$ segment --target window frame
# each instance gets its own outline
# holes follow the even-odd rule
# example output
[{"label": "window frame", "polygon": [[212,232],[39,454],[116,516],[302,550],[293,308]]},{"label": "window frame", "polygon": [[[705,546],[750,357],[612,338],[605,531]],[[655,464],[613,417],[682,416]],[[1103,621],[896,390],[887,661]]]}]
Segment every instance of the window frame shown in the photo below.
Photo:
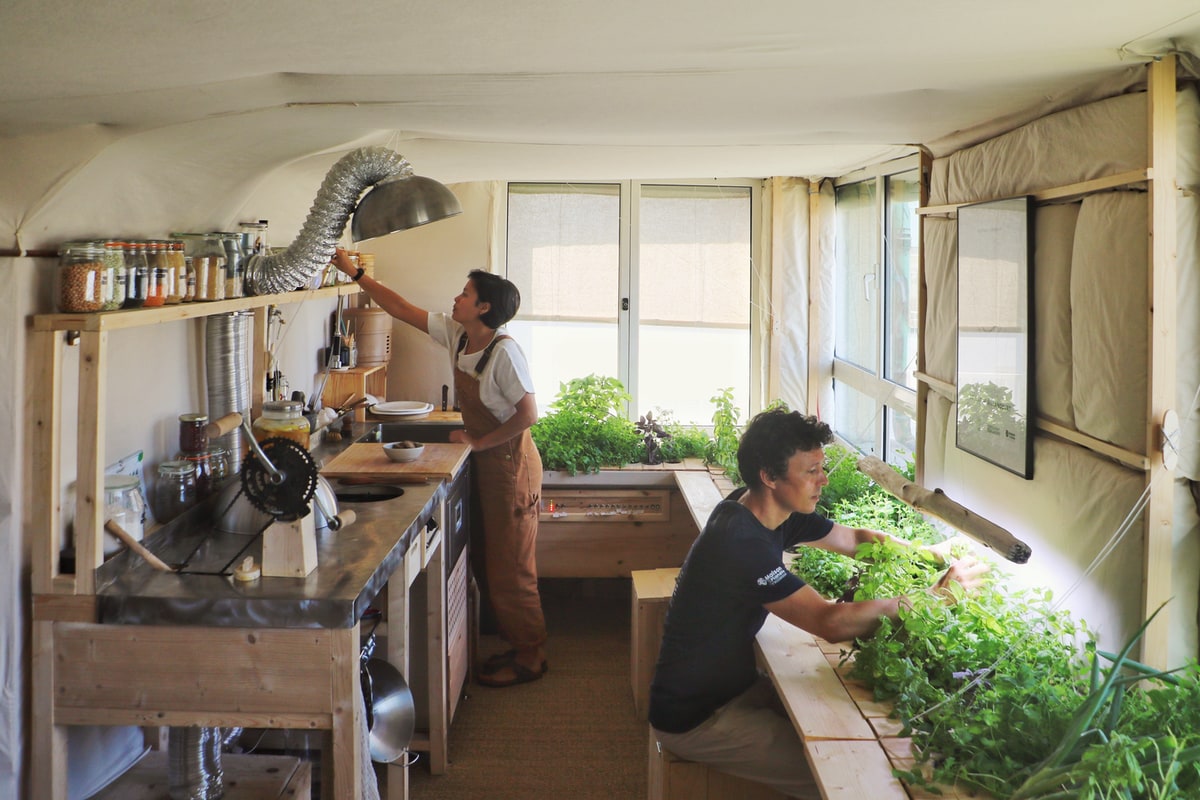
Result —
[{"label": "window frame", "polygon": [[[923,172],[921,155],[917,153],[897,159],[868,166],[834,179],[834,188],[874,180],[876,191],[876,207],[874,217],[878,232],[875,276],[875,284],[879,287],[872,305],[877,340],[874,368],[867,369],[839,356],[835,349],[832,360],[832,379],[835,385],[839,382],[873,400],[875,407],[873,454],[890,463],[895,463],[898,454],[887,452],[889,417],[888,411],[902,413],[917,423],[917,389],[908,387],[885,376],[891,351],[889,340],[889,291],[896,278],[888,242],[891,234],[889,215],[889,177],[908,172],[916,172],[924,195],[925,176]],[[918,321],[915,351],[919,359],[922,332]],[[916,459],[919,449],[919,434],[911,457]],[[835,301],[835,313],[841,313],[841,304]],[[917,235],[920,240],[920,223],[918,219]],[[834,269],[840,271],[842,266],[835,262]],[[838,423],[836,433],[841,433],[842,426]],[[920,268],[920,254],[916,267]],[[920,242],[918,252],[924,246]]]},{"label": "window frame", "polygon": [[[626,418],[636,421],[640,414],[652,408],[639,400],[637,351],[639,342],[638,319],[641,314],[638,292],[640,265],[636,247],[640,239],[640,201],[643,187],[674,186],[703,188],[726,187],[750,190],[750,285],[749,332],[750,336],[748,417],[763,407],[769,368],[766,359],[769,352],[769,321],[763,309],[768,308],[771,283],[771,268],[769,248],[763,237],[763,219],[770,215],[770,196],[765,179],[734,179],[645,179],[557,181],[553,180],[523,180],[501,181],[495,213],[497,228],[502,233],[497,238],[494,262],[500,275],[508,276],[508,245],[509,195],[511,185],[554,187],[599,185],[619,186],[620,224],[618,255],[618,297],[613,299],[617,304],[618,345],[618,378],[633,399],[625,407]],[[548,406],[551,397],[540,404]],[[712,427],[710,423],[698,427]]]}]

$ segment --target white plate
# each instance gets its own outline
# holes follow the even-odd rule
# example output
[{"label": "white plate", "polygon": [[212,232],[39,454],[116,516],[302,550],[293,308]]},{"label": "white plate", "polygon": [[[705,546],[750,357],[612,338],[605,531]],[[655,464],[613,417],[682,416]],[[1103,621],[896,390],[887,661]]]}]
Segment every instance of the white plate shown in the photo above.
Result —
[{"label": "white plate", "polygon": [[432,411],[434,406],[430,403],[417,401],[391,401],[377,404],[370,409],[372,413],[382,415],[395,415],[400,416],[425,414]]}]

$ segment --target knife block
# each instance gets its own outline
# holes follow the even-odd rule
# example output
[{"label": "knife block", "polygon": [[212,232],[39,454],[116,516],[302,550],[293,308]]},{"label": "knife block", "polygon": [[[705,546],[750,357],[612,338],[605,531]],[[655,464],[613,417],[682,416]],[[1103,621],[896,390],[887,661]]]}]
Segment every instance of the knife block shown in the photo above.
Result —
[{"label": "knife block", "polygon": [[294,522],[277,520],[269,525],[263,534],[262,575],[266,577],[280,577],[305,578],[317,567],[317,551],[315,533],[314,515],[310,512]]}]

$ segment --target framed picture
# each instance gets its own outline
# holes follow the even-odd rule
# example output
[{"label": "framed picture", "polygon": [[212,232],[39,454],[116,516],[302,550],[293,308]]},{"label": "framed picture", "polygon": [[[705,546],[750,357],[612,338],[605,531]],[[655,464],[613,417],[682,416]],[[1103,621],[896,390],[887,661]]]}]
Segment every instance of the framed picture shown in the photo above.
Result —
[{"label": "framed picture", "polygon": [[1020,197],[963,206],[958,209],[958,286],[956,447],[1027,479],[1032,479],[1032,342],[1032,303],[1030,278],[1032,261],[1032,198]]}]

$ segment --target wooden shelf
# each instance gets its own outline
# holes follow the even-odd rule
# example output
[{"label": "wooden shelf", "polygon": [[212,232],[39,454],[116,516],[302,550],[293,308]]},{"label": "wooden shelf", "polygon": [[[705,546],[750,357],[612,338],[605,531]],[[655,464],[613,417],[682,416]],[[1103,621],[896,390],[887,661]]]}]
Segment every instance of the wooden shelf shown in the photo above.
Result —
[{"label": "wooden shelf", "polygon": [[357,284],[340,284],[335,286],[303,291],[253,296],[208,302],[201,301],[167,306],[92,313],[59,313],[34,315],[32,328],[37,331],[81,331],[96,332],[139,327],[277,305],[302,302],[309,299],[346,296],[358,293],[360,289]]}]

